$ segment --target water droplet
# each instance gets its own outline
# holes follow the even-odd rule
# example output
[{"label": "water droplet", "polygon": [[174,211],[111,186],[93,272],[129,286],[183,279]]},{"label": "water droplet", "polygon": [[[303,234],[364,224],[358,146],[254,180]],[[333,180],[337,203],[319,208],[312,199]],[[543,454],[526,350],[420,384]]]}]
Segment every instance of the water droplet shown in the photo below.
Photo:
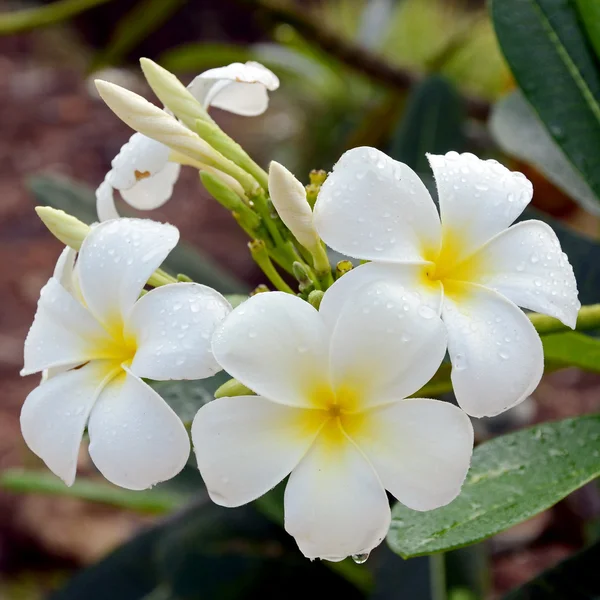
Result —
[{"label": "water droplet", "polygon": [[366,553],[361,553],[353,555],[352,556],[352,560],[357,564],[363,564],[368,560],[370,552],[364,552]]}]

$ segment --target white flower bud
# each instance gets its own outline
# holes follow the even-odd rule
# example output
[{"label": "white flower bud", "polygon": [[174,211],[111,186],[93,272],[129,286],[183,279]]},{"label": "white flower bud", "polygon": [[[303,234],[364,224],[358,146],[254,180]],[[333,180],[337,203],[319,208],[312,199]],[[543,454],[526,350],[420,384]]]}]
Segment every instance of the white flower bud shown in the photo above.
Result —
[{"label": "white flower bud", "polygon": [[313,224],[313,213],[307,201],[305,188],[292,173],[279,163],[271,161],[269,172],[269,189],[270,197],[277,212],[284,223],[302,246],[312,253],[320,246],[320,238]]},{"label": "white flower bud", "polygon": [[122,120],[133,129],[151,138],[163,143],[172,149],[199,161],[212,163],[220,158],[214,149],[197,135],[165,111],[159,108],[142,97],[124,88],[102,80],[96,80],[96,86],[101,97],[113,112]]}]

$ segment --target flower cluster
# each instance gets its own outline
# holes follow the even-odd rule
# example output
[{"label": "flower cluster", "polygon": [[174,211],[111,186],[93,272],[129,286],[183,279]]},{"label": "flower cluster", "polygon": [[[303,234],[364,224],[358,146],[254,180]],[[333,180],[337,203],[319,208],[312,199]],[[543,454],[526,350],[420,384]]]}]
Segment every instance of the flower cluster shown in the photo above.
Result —
[{"label": "flower cluster", "polygon": [[[203,73],[186,89],[167,77],[153,87],[173,92],[164,111],[106,86],[109,105],[144,127],[122,149],[97,194],[99,217],[114,217],[90,228],[61,236],[78,250],[66,248],[42,293],[26,343],[23,374],[43,372],[42,382],[27,397],[20,417],[25,442],[69,485],[74,482],[79,445],[87,427],[91,460],[109,481],[130,489],[143,489],[175,476],[189,460],[190,440],[183,422],[145,380],[204,379],[224,368],[245,392],[222,396],[198,409],[190,430],[199,471],[214,502],[231,508],[254,500],[288,477],[285,494],[285,527],[306,557],[338,561],[350,555],[367,555],[386,535],[391,520],[386,490],[407,507],[424,512],[450,503],[459,493],[469,467],[473,445],[471,418],[498,414],[521,401],[536,388],[544,368],[541,339],[521,307],[553,316],[574,328],[579,307],[573,271],[552,229],[537,220],[512,224],[532,198],[532,185],[523,175],[469,154],[428,157],[437,183],[440,214],[420,178],[408,167],[371,148],[357,148],[344,154],[320,189],[313,211],[303,186],[283,167],[273,162],[268,177],[201,115],[209,104],[243,115],[260,114],[267,106],[267,90],[278,86],[275,76],[258,64],[237,65]],[[137,208],[154,208],[168,199],[181,162],[217,177],[204,180],[227,207],[235,205],[234,215],[249,234],[268,233],[250,244],[269,278],[283,290],[255,294],[234,309],[220,293],[197,283],[170,283],[154,274],[178,241],[176,227],[147,220],[116,218],[112,196],[114,188]],[[440,367],[448,349],[452,366],[452,381],[459,406],[418,395]],[[334,279],[322,241],[344,254],[367,262]],[[301,293],[297,296],[272,268],[271,257],[299,277]],[[268,195],[279,216],[277,223],[259,209]],[[123,106],[134,106],[150,117],[137,117]],[[182,148],[190,157],[202,155],[203,161],[182,160]],[[205,133],[223,152],[216,150],[200,135]]]}]

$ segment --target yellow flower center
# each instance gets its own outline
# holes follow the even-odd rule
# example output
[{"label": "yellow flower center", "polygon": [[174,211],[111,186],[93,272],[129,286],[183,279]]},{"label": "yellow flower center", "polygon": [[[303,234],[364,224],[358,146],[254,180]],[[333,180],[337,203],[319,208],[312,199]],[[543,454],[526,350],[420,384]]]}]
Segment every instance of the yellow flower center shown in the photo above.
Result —
[{"label": "yellow flower center", "polygon": [[99,358],[108,360],[107,370],[114,370],[123,365],[129,368],[137,351],[137,341],[134,335],[125,335],[123,323],[120,318],[114,318],[105,328],[110,337],[108,340],[104,339],[95,343],[95,349]]},{"label": "yellow flower center", "polygon": [[306,420],[305,427],[309,430],[320,428],[322,437],[332,449],[348,441],[345,434],[352,436],[352,432],[363,423],[363,415],[361,411],[362,395],[356,387],[342,386],[334,390],[329,384],[316,385],[310,396],[310,401],[314,408],[304,411]]},{"label": "yellow flower center", "polygon": [[423,256],[432,263],[423,268],[421,283],[427,287],[436,287],[443,284],[445,294],[451,294],[455,295],[463,290],[462,283],[475,281],[481,272],[482,266],[476,255],[469,255],[464,250],[463,241],[459,233],[446,229],[443,233],[441,249],[431,248],[424,248]]}]

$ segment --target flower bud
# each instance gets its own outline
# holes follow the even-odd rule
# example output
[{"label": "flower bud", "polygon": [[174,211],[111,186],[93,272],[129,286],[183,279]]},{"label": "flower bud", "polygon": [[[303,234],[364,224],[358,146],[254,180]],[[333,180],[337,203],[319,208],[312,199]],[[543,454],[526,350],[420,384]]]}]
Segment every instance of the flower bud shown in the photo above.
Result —
[{"label": "flower bud", "polygon": [[180,81],[177,77],[153,61],[147,58],[141,58],[140,63],[146,80],[160,101],[180,119],[188,128],[193,129],[197,120],[212,120],[203,106]]},{"label": "flower bud", "polygon": [[63,211],[46,206],[39,206],[35,208],[36,212],[51,233],[61,242],[75,250],[79,250],[83,241],[90,231],[90,226]]},{"label": "flower bud", "polygon": [[320,239],[313,223],[313,214],[310,206],[307,201],[305,188],[290,171],[277,162],[272,160],[269,171],[269,191],[271,200],[281,219],[301,245],[312,253],[320,246]]}]

